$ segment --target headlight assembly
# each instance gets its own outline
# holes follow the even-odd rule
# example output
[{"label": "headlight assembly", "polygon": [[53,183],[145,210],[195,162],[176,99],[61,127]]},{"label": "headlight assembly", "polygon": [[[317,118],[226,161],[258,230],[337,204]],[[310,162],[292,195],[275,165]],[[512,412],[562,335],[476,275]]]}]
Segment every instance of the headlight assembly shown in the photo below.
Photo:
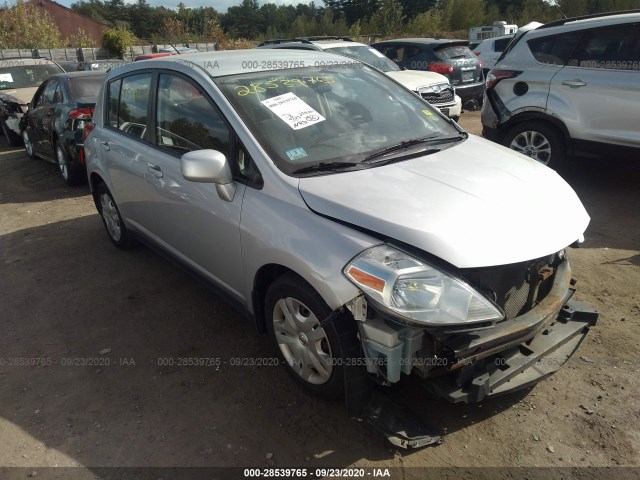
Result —
[{"label": "headlight assembly", "polygon": [[459,325],[465,325],[482,322],[495,322],[504,318],[502,312],[486,298],[465,282],[446,273],[406,253],[388,245],[380,245],[363,251],[345,266],[343,272],[348,279],[364,292],[367,297],[387,308],[410,323],[433,327]]}]

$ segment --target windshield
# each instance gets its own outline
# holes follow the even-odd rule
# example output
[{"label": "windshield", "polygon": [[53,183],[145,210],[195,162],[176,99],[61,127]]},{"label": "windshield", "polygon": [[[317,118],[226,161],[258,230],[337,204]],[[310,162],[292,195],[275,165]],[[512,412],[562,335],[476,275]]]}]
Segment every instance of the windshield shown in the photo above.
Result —
[{"label": "windshield", "polygon": [[387,57],[375,49],[362,45],[364,46],[348,46],[328,48],[325,51],[338,54],[356,59],[374,67],[384,72],[395,71],[400,71],[401,69],[392,61]]},{"label": "windshield", "polygon": [[9,90],[23,88],[34,87],[38,86],[51,75],[65,72],[59,67],[52,63],[47,64],[35,65],[18,65],[0,68],[0,90]]},{"label": "windshield", "polygon": [[370,155],[383,149],[417,139],[445,140],[460,135],[458,130],[418,96],[402,88],[386,76],[365,65],[356,63],[349,65],[339,65],[328,67],[312,67],[264,72],[255,72],[218,78],[214,80],[281,171],[290,174],[310,166],[345,162],[360,168]]}]

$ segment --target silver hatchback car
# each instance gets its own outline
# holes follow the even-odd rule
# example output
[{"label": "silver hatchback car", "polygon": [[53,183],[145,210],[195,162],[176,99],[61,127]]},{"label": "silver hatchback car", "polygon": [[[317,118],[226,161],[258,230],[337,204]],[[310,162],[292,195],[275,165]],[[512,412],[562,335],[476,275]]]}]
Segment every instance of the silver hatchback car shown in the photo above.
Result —
[{"label": "silver hatchback car", "polygon": [[[598,314],[572,300],[573,282],[565,248],[581,239],[590,219],[573,190],[553,171],[538,162],[464,131],[420,98],[380,72],[356,61],[323,52],[290,51],[285,61],[277,50],[205,53],[137,62],[109,73],[98,100],[85,147],[89,179],[95,202],[112,243],[121,248],[131,247],[134,237],[164,250],[199,275],[255,319],[260,330],[269,332],[278,360],[303,387],[325,397],[342,397],[363,407],[374,384],[391,385],[410,374],[436,394],[453,402],[471,402],[528,386],[557,370],[575,352]],[[397,444],[416,447],[406,432],[395,435]],[[543,214],[544,229],[534,225]],[[546,185],[546,195],[539,195],[539,185]]]}]

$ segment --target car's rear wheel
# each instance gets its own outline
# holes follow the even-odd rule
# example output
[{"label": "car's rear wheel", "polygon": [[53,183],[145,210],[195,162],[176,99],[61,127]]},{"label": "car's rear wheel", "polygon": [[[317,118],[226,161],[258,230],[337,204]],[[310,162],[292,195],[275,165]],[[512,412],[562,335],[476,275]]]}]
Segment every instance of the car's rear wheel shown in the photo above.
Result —
[{"label": "car's rear wheel", "polygon": [[122,219],[120,212],[115,202],[111,193],[104,183],[100,183],[97,189],[97,194],[98,200],[97,204],[99,212],[108,235],[113,244],[119,248],[126,249],[130,248],[135,244],[134,240]]},{"label": "car's rear wheel", "polygon": [[12,147],[16,147],[21,145],[21,136],[17,134],[7,127],[4,118],[0,122],[2,125],[2,130],[6,140],[8,146]]},{"label": "car's rear wheel", "polygon": [[[337,323],[333,321],[321,323],[331,315],[331,310],[316,291],[300,277],[292,273],[287,273],[277,278],[268,289],[265,301],[266,322],[269,333],[277,348],[277,352],[286,365],[288,371],[298,383],[310,392],[324,398],[335,399],[344,396],[344,360],[341,356],[340,336],[345,334],[353,325],[344,325],[345,321]],[[355,340],[355,330],[351,333]]]},{"label": "car's rear wheel", "polygon": [[554,128],[542,122],[522,122],[511,128],[504,137],[503,144],[508,147],[518,152],[528,156],[554,169],[558,170],[562,168],[565,162],[565,144],[559,132]]},{"label": "car's rear wheel", "polygon": [[33,143],[30,138],[29,134],[25,129],[22,134],[23,141],[25,148],[27,154],[29,158],[33,159],[36,158],[34,152],[33,147]]}]

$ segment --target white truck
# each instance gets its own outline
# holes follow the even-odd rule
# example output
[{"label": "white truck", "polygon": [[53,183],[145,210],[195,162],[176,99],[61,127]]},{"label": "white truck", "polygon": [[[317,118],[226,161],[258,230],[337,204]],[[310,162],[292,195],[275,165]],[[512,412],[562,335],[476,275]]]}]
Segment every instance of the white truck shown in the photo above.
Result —
[{"label": "white truck", "polygon": [[518,26],[514,24],[508,24],[504,21],[495,21],[492,25],[488,25],[470,28],[469,33],[469,42],[476,45],[486,39],[504,35],[515,34],[518,30]]}]

